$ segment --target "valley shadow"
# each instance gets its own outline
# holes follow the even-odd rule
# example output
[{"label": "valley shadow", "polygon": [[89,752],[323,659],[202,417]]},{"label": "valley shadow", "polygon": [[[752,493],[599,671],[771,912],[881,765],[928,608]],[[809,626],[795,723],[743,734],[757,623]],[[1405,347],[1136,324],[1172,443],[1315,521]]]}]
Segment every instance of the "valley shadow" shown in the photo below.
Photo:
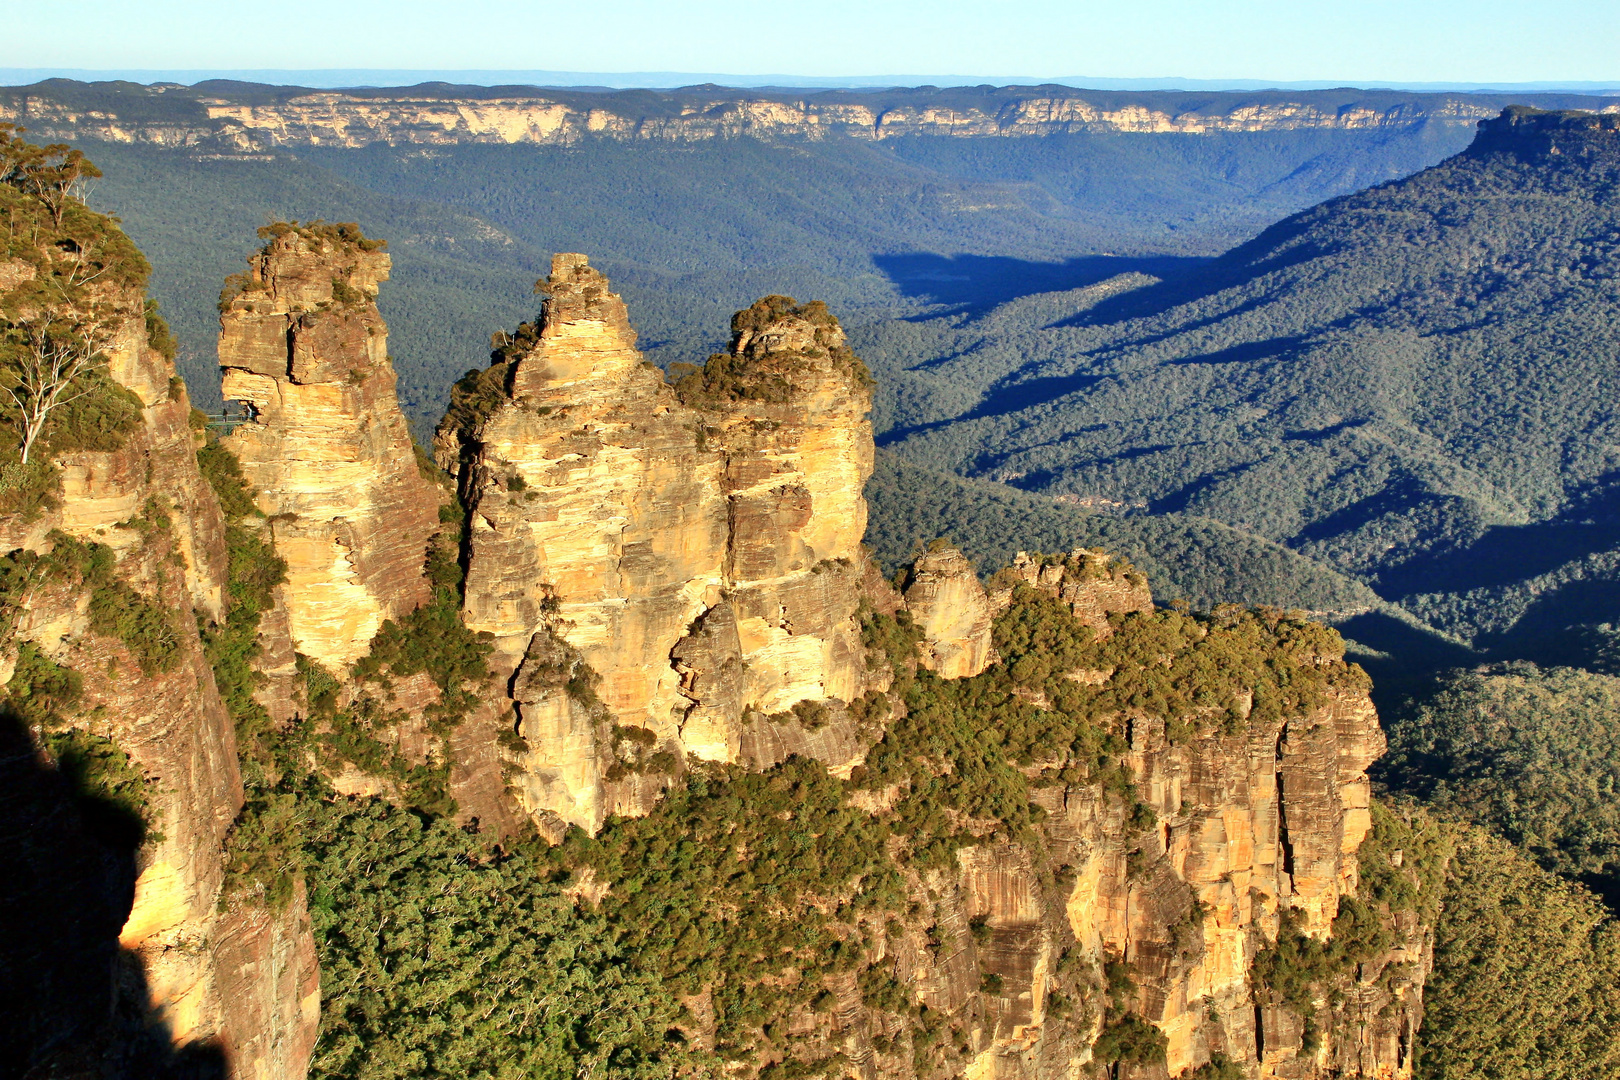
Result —
[{"label": "valley shadow", "polygon": [[0,705],[0,882],[0,1062],[0,1080],[148,1080],[223,1080],[228,1071],[223,1051],[214,1045],[173,1048],[168,1030],[149,1010],[148,988],[140,961],[119,944],[118,935],[132,908],[141,826],[122,807],[79,790],[70,778],[44,762],[26,724],[9,708]]},{"label": "valley shadow", "polygon": [[1584,579],[1568,582],[1539,596],[1506,632],[1480,638],[1479,644],[1499,659],[1528,659],[1543,665],[1590,667],[1593,661],[1579,642],[1579,628],[1620,622],[1620,581]]},{"label": "valley shadow", "polygon": [[1178,278],[1209,261],[1205,258],[1180,256],[1127,256],[1107,255],[1079,256],[1059,262],[1044,262],[1000,256],[944,255],[929,253],[886,253],[871,256],[874,264],[906,298],[950,306],[964,312],[981,312],[1024,296],[1083,288],[1126,273],[1142,273],[1165,279]]},{"label": "valley shadow", "polygon": [[1203,354],[1182,357],[1165,362],[1170,366],[1220,365],[1272,359],[1291,352],[1306,341],[1305,335],[1295,335],[1244,343]]},{"label": "valley shadow", "polygon": [[1381,590],[1390,595],[1445,591],[1452,592],[1507,585],[1546,573],[1574,560],[1620,547],[1620,476],[1610,475],[1600,480],[1576,506],[1555,518],[1530,524],[1492,526],[1467,547],[1418,556],[1380,574]]},{"label": "valley shadow", "polygon": [[[1313,521],[1298,532],[1292,542],[1297,543],[1324,540],[1354,532],[1379,519],[1404,517],[1424,506],[1445,508],[1445,498],[1437,495],[1420,479],[1407,472],[1397,472],[1388,479],[1383,486],[1372,494],[1352,502]],[[1384,586],[1379,591],[1386,596],[1406,595]],[[1379,582],[1383,583],[1386,579],[1380,575]]]},{"label": "valley shadow", "polygon": [[1609,863],[1603,872],[1594,872],[1578,875],[1574,879],[1592,893],[1605,905],[1611,917],[1620,917],[1620,865]]},{"label": "valley shadow", "polygon": [[1425,628],[1376,610],[1336,623],[1335,628],[1354,645],[1347,649],[1347,658],[1359,663],[1371,676],[1373,684],[1371,695],[1377,710],[1386,715],[1401,702],[1432,680],[1436,672],[1454,668],[1475,666],[1484,658],[1477,653]]},{"label": "valley shadow", "polygon": [[[1215,258],[1187,259],[1180,272],[1154,274],[1163,279],[1160,283],[1111,297],[1057,325],[1106,325],[1163,314],[1177,307],[1196,302],[1264,276],[1289,269],[1329,253],[1316,244],[1294,242],[1312,226],[1301,214],[1268,228],[1253,239]],[[1185,324],[1175,333],[1214,322],[1265,302],[1267,297],[1253,297],[1231,310]]]},{"label": "valley shadow", "polygon": [[993,386],[973,408],[959,415],[935,421],[889,429],[876,437],[876,445],[887,446],[912,436],[947,427],[962,422],[1016,413],[1028,408],[1053,401],[1069,394],[1087,389],[1101,380],[1101,376],[1074,374],[1065,376],[1040,377],[1020,382],[1003,381]]}]

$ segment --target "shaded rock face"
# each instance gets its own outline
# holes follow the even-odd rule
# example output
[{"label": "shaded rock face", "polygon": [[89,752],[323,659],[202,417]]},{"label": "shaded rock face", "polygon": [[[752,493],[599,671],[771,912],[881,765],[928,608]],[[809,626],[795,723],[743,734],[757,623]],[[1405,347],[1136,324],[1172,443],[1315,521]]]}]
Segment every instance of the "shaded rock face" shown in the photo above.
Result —
[{"label": "shaded rock face", "polygon": [[[59,541],[50,532],[111,549],[114,577],[166,615],[169,645],[162,664],[147,672],[127,642],[94,629],[89,589],[70,578],[38,577],[9,615],[0,673],[9,678],[24,642],[82,678],[82,695],[61,717],[69,727],[111,739],[145,778],[149,834],[127,849],[132,879],[105,900],[121,918],[115,943],[131,975],[111,989],[111,1009],[159,1026],[175,1046],[213,1044],[233,1077],[303,1077],[319,1019],[314,948],[301,896],[282,911],[220,905],[225,837],[243,802],[235,734],[195,628],[222,618],[227,553],[221,508],[197,466],[188,399],[171,363],[149,345],[137,296],[108,351],[108,374],[141,400],[140,421],[118,450],[58,455],[63,481],[61,506],[32,522],[0,517],[0,551],[50,552]],[[105,1015],[83,1037],[99,1046],[115,1038]],[[84,964],[86,960],[68,951],[53,954],[51,963]],[[92,902],[90,895],[61,896],[69,911]],[[76,853],[63,849],[50,857],[71,862]],[[17,978],[51,978],[40,969]]]},{"label": "shaded rock face", "polygon": [[[523,328],[503,361],[475,378],[441,427],[435,446],[440,463],[455,475],[469,518],[464,618],[471,629],[493,634],[497,666],[525,685],[540,634],[564,642],[601,678],[594,691],[613,723],[650,732],[657,748],[681,762],[689,752],[709,760],[738,761],[752,753],[774,757],[809,746],[792,734],[743,750],[743,717],[784,713],[799,701],[850,700],[863,692],[863,654],[855,619],[865,507],[861,492],[871,470],[870,391],[849,365],[841,331],[829,317],[773,307],[739,329],[722,365],[732,382],[683,395],[640,356],[623,302],[580,254],[563,254],[541,286],[547,297],[537,326]],[[517,788],[531,813],[552,812],[593,829],[607,812],[644,809],[657,783],[607,781],[613,763],[599,723],[555,695],[518,703],[519,735],[530,746]],[[849,742],[828,763],[848,768],[857,754]]]},{"label": "shaded rock face", "polygon": [[395,392],[395,375],[387,356],[387,331],[374,303],[379,283],[388,276],[389,257],[364,242],[295,228],[276,236],[252,259],[221,319],[220,353],[224,398],[248,403],[255,417],[226,438],[269,521],[277,552],[289,565],[283,596],[288,632],[296,650],[340,671],[364,653],[382,621],[404,615],[430,598],[422,569],[427,540],[438,527],[438,491],[421,475]]}]

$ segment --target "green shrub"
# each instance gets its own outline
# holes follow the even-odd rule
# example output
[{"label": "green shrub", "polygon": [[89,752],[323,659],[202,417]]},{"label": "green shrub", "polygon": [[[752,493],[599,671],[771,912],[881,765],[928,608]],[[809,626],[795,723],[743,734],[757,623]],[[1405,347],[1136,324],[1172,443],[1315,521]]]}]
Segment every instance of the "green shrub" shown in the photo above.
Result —
[{"label": "green shrub", "polygon": [[1336,990],[1358,965],[1379,957],[1399,942],[1398,918],[1414,914],[1425,925],[1433,925],[1441,904],[1444,866],[1452,850],[1442,829],[1419,810],[1373,803],[1373,828],[1358,852],[1360,879],[1359,895],[1342,897],[1326,940],[1303,934],[1291,909],[1283,908],[1276,941],[1256,952],[1249,978],[1257,1002],[1283,1004],[1304,1017],[1311,1032],[1317,1000]]},{"label": "green shrub", "polygon": [[162,839],[151,828],[152,814],[147,779],[113,738],[70,726],[66,715],[80,703],[84,683],[79,672],[51,661],[31,642],[21,642],[14,674],[6,685],[3,706],[37,731],[41,746],[74,791],[90,825],[115,845],[132,849],[147,839]]},{"label": "green shrub", "polygon": [[48,536],[53,546],[45,562],[49,574],[76,582],[90,591],[89,622],[91,631],[120,639],[133,654],[144,676],[171,671],[180,661],[180,638],[170,615],[160,603],[143,595],[117,576],[115,552],[102,544],[81,541],[55,530]]},{"label": "green shrub", "polygon": [[144,303],[144,318],[148,345],[170,363],[174,362],[178,353],[178,342],[159,311],[158,300],[147,299]]},{"label": "green shrub", "polygon": [[1110,1065],[1123,1062],[1147,1065],[1162,1065],[1165,1061],[1168,1042],[1166,1036],[1153,1025],[1132,1013],[1106,1023],[1092,1047],[1094,1059]]},{"label": "green shrub", "polygon": [[837,320],[819,300],[798,306],[791,297],[772,295],[761,299],[732,317],[732,351],[711,355],[701,369],[689,364],[671,364],[668,374],[681,401],[695,408],[714,409],[744,401],[778,405],[792,399],[795,387],[779,365],[748,355],[738,355],[736,350],[744,335],[758,332],[782,320],[796,317],[810,322],[814,328],[814,350],[830,360],[835,370],[842,372],[864,389],[874,385],[866,365],[842,342]]}]

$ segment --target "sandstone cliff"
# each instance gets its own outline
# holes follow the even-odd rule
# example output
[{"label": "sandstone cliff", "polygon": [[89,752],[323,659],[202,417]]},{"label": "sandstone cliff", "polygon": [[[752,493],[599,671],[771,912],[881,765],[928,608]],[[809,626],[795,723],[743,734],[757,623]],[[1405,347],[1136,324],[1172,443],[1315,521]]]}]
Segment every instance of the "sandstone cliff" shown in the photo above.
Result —
[{"label": "sandstone cliff", "polygon": [[[1098,552],[1079,551],[1065,559],[1024,559],[991,590],[1004,617],[1009,666],[994,666],[972,683],[900,679],[889,696],[905,710],[857,778],[851,801],[890,824],[900,845],[904,918],[841,908],[840,942],[862,949],[855,971],[817,976],[826,993],[766,1007],[765,1037],[750,1036],[702,1006],[693,1035],[708,1046],[747,1046],[770,1062],[843,1062],[863,1075],[1027,1078],[1209,1075],[1409,1077],[1427,959],[1427,931],[1414,911],[1357,899],[1362,849],[1371,827],[1367,767],[1384,745],[1363,677],[1338,659],[1331,634],[1230,610],[1193,623],[1173,613],[1155,613],[1139,576]],[[1042,722],[1018,706],[952,721],[953,703],[991,704],[999,687],[1044,709],[1092,716],[1106,733],[1103,759],[1063,744],[1023,763],[1030,798],[1045,814],[1023,833],[992,817],[966,816],[968,832],[947,865],[928,864],[918,849],[931,827],[911,816],[964,805],[947,785],[909,809],[907,790],[951,767],[936,749],[986,723]],[[954,572],[954,551],[924,554],[913,571],[921,625],[946,589],[960,589],[976,614],[985,608]],[[1229,682],[1209,675],[1183,705],[1151,699],[1211,662],[1240,672]],[[1266,665],[1301,665],[1292,680],[1317,686],[1290,705],[1271,697],[1281,685],[1253,675]],[[941,644],[899,635],[888,658],[905,664],[937,665]],[[1367,855],[1381,880],[1402,873],[1398,843],[1385,838]],[[1037,674],[1082,641],[1085,666]],[[795,967],[760,971],[760,986],[793,986]],[[1071,622],[1041,606],[1043,595],[1059,602]],[[881,991],[891,978],[911,1008]],[[921,754],[921,766],[895,761],[893,753]],[[1016,736],[990,742],[1015,754]],[[987,782],[964,775],[956,792]]]},{"label": "sandstone cliff", "polygon": [[[243,801],[235,735],[197,628],[221,622],[227,609],[225,528],[219,503],[198,467],[190,404],[172,363],[154,344],[138,287],[142,272],[126,287],[104,288],[84,301],[113,318],[105,346],[105,378],[91,398],[125,419],[70,433],[98,448],[50,451],[60,482],[57,504],[0,516],[0,551],[5,569],[0,676],[9,681],[0,721],[36,747],[8,756],[8,786],[39,770],[51,802],[39,819],[18,819],[19,802],[6,806],[8,838],[37,833],[59,837],[59,846],[7,862],[25,896],[12,911],[36,910],[45,925],[70,927],[63,939],[30,940],[37,930],[8,925],[8,958],[19,948],[40,954],[6,975],[7,993],[19,992],[8,1038],[34,1039],[26,1054],[55,1045],[45,1060],[18,1059],[47,1071],[98,1057],[107,1075],[151,1075],[169,1046],[216,1047],[232,1077],[302,1077],[314,1038],[318,1007],[314,950],[301,900],[276,911],[221,901],[224,842]],[[96,814],[139,814],[145,825],[91,826],[86,834],[54,832],[67,811],[59,774],[79,776]],[[90,881],[60,882],[61,869],[88,858],[104,869]],[[132,248],[117,256],[119,235],[103,231],[97,238],[107,259],[140,260]],[[102,939],[82,912],[105,907],[112,937]],[[153,1024],[162,1037],[142,1052],[137,1032]],[[56,430],[85,421],[68,413]],[[3,303],[8,317],[29,315]]]},{"label": "sandstone cliff", "polygon": [[916,560],[909,574],[904,596],[904,606],[924,634],[922,664],[945,678],[971,677],[983,671],[993,661],[992,605],[970,561],[955,549],[937,545]]},{"label": "sandstone cliff", "polygon": [[359,658],[384,621],[404,615],[427,601],[430,590],[422,569],[428,538],[438,527],[438,491],[418,470],[409,434],[395,395],[395,376],[387,354],[387,331],[374,303],[379,283],[388,275],[389,258],[373,243],[334,226],[278,227],[244,274],[227,283],[219,347],[224,398],[248,403],[253,421],[239,426],[224,443],[238,458],[261,511],[268,516],[276,550],[288,565],[283,609],[295,650],[339,671]]},{"label": "sandstone cliff", "polygon": [[1620,112],[1620,102],[1555,95],[1400,94],[1374,91],[1279,91],[1193,95],[1098,91],[1049,86],[787,93],[703,87],[629,94],[477,87],[367,91],[284,90],[247,96],[180,88],[133,91],[149,100],[52,93],[49,87],[0,91],[0,117],[50,135],[248,153],[293,146],[442,145],[469,143],[569,145],[588,140],[678,142],[733,138],[821,138],[840,136],[869,140],[914,136],[1032,137],[1089,132],[1198,134],[1303,130],[1381,130],[1430,124],[1469,127],[1517,100],[1551,109],[1577,107]]},{"label": "sandstone cliff", "polygon": [[[732,350],[676,388],[638,354],[623,302],[581,255],[559,255],[541,288],[548,294],[538,322],[503,340],[494,366],[463,381],[437,439],[438,461],[456,476],[467,514],[465,619],[471,629],[493,635],[498,670],[514,671],[523,750],[515,782],[524,805],[594,829],[608,811],[641,809],[658,784],[643,768],[652,760],[772,761],[799,749],[848,768],[862,752],[857,742],[790,713],[800,702],[848,702],[864,689],[856,614],[865,508],[860,492],[871,469],[870,394],[864,374],[826,310],[774,298],[737,317]],[[563,645],[601,679],[587,694],[578,679],[537,675],[555,669]],[[648,752],[628,751],[603,725],[628,729]]]}]

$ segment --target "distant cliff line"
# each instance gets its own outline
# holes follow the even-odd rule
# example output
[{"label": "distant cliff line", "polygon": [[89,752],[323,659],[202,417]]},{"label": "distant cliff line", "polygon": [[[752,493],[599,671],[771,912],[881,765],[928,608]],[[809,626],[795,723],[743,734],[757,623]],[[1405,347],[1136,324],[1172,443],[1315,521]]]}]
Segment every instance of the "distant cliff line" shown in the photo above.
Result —
[{"label": "distant cliff line", "polygon": [[415,87],[330,91],[230,82],[202,82],[193,87],[51,80],[31,86],[0,89],[0,120],[24,125],[37,137],[84,139],[241,153],[302,146],[507,144],[572,145],[592,139],[678,143],[730,138],[854,138],[872,141],[904,136],[1013,137],[1098,133],[1202,134],[1316,130],[1352,131],[1406,128],[1426,123],[1466,127],[1496,115],[1509,103],[1620,113],[1620,98],[1537,95],[1422,94],[1380,90],[1276,91],[1210,93],[1090,91],[1059,86],[898,89],[885,91],[765,92],[706,86],[667,91],[544,90],[530,87],[459,87],[433,83]]}]

